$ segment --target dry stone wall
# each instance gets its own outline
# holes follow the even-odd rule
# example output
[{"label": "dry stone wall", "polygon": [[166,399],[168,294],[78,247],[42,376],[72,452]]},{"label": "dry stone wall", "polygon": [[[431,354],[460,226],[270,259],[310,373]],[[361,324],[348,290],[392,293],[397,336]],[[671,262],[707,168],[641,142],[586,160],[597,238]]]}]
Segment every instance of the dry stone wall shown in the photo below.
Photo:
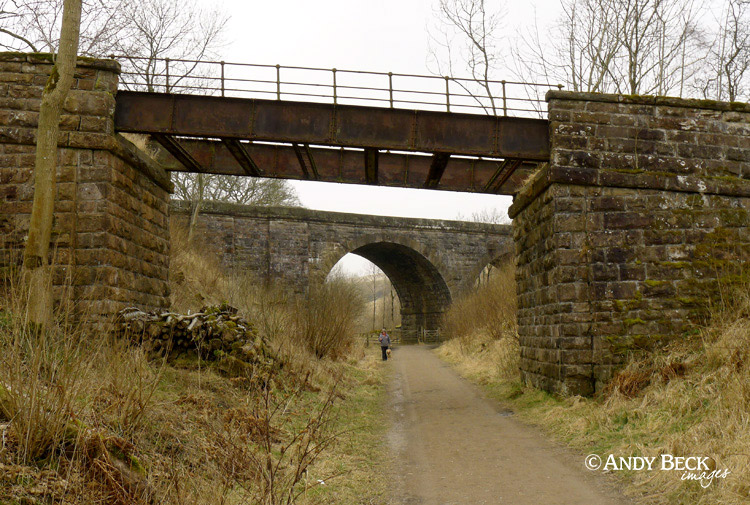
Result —
[{"label": "dry stone wall", "polygon": [[522,372],[526,383],[552,391],[587,395],[603,387],[630,352],[652,349],[668,340],[694,331],[696,324],[706,320],[708,304],[718,295],[720,289],[744,277],[750,246],[750,105],[650,97],[551,92],[548,96],[551,140],[551,161],[517,196],[511,209],[518,259],[519,334],[522,348]]},{"label": "dry stone wall", "polygon": [[[78,63],[74,83],[64,107],[59,141],[56,202],[52,244],[57,295],[61,297],[64,291],[80,302],[78,309],[93,317],[111,314],[127,305],[137,305],[145,309],[161,307],[168,303],[168,201],[171,185],[168,175],[125,139],[114,132],[113,118],[120,65],[113,61],[82,59]],[[52,67],[51,56],[40,54],[0,53],[0,267],[18,263],[28,230],[33,194],[36,130],[42,91]]]}]

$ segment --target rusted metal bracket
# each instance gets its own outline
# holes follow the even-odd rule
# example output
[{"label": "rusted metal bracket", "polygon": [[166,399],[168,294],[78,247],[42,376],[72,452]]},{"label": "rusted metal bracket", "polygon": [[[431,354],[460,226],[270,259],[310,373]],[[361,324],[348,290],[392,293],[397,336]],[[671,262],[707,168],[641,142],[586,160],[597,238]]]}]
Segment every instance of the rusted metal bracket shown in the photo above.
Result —
[{"label": "rusted metal bracket", "polygon": [[262,171],[248,153],[239,140],[235,139],[221,139],[222,142],[246,173],[247,175],[257,177],[262,176]]},{"label": "rusted metal bracket", "polygon": [[295,143],[293,146],[294,151],[300,165],[302,171],[304,175],[305,179],[310,179],[310,174],[305,162],[304,157],[299,145]]},{"label": "rusted metal bracket", "polygon": [[448,153],[435,153],[433,156],[428,175],[423,187],[427,189],[433,189],[438,186],[449,161],[451,155]]},{"label": "rusted metal bracket", "polygon": [[195,160],[191,154],[186,151],[174,137],[162,134],[152,134],[152,137],[160,144],[190,172],[195,172],[202,173],[204,170],[200,163]]},{"label": "rusted metal bracket", "polygon": [[516,160],[506,159],[499,163],[497,169],[493,175],[484,186],[483,191],[487,193],[498,193],[502,187],[515,171],[523,162],[522,160]]},{"label": "rusted metal bracket", "polygon": [[313,175],[314,180],[319,180],[320,178],[315,160],[312,152],[310,148],[309,144],[305,143],[305,150]]},{"label": "rusted metal bracket", "polygon": [[378,185],[378,155],[379,153],[377,149],[365,149],[364,154],[365,168],[365,172],[366,184],[373,185]]}]

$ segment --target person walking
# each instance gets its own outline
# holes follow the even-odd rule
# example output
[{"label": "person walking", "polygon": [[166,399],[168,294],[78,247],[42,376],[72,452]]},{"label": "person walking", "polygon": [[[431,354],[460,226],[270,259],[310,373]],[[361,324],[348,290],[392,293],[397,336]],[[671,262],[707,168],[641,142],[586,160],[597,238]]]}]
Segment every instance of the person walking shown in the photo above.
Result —
[{"label": "person walking", "polygon": [[385,361],[388,359],[387,354],[387,350],[390,348],[391,342],[390,338],[385,329],[383,328],[378,338],[381,347],[382,355],[382,360]]}]

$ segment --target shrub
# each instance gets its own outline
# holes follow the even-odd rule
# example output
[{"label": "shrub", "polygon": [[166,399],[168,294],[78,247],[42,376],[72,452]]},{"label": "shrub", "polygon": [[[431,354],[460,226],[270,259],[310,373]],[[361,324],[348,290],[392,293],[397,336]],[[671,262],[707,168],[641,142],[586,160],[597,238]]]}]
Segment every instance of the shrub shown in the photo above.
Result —
[{"label": "shrub", "polygon": [[327,357],[338,358],[344,355],[351,347],[358,320],[361,316],[365,306],[361,291],[356,284],[349,280],[339,277],[310,288],[308,295],[298,301],[295,317],[295,330],[298,336],[316,357],[321,358]]},{"label": "shrub", "polygon": [[455,300],[444,316],[442,326],[444,334],[449,338],[471,339],[480,335],[493,340],[504,338],[516,338],[516,295],[515,272],[514,264],[509,262],[494,271],[488,282],[479,285],[474,290]]}]

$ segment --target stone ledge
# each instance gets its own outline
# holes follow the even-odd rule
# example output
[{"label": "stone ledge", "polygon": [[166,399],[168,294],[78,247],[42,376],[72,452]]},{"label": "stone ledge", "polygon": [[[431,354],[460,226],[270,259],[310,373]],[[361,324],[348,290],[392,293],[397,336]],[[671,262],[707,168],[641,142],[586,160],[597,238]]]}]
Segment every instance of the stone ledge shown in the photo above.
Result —
[{"label": "stone ledge", "polygon": [[667,175],[648,171],[633,173],[614,170],[564,167],[544,167],[515,195],[513,203],[509,208],[508,215],[513,219],[550,185],[555,183],[581,186],[634,189],[650,189],[668,192],[741,197],[750,197],[750,182],[742,179],[729,180],[725,177],[704,177],[673,174]]},{"label": "stone ledge", "polygon": [[[314,210],[297,207],[272,207],[243,205],[220,202],[203,202],[200,213],[244,217],[256,217],[282,219],[294,221],[334,223],[397,228],[402,227],[431,229],[501,235],[512,235],[512,229],[510,224],[506,225],[445,220],[437,220],[383,216],[377,216]],[[177,200],[173,200],[170,204],[170,212],[179,214],[189,212],[190,202]]]},{"label": "stone ledge", "polygon": [[750,113],[750,104],[743,102],[731,102],[703,99],[683,98],[649,95],[628,95],[551,90],[546,93],[545,98],[547,102],[554,100],[597,102],[676,107]]},{"label": "stone ledge", "polygon": [[170,176],[166,171],[131,142],[119,134],[115,134],[110,151],[110,152],[135,168],[155,182],[158,186],[166,191],[170,194],[174,192],[174,186],[171,181]]},{"label": "stone ledge", "polygon": [[[53,53],[37,53],[15,52],[0,52],[0,62],[14,62],[36,64],[46,64],[53,65]],[[117,74],[121,74],[121,65],[116,60],[108,59],[101,59],[79,56],[77,62],[76,66],[82,68],[86,68],[109,71]]]},{"label": "stone ledge", "polygon": [[549,164],[544,164],[534,175],[518,192],[514,197],[512,205],[508,208],[508,215],[512,220],[531,203],[552,183],[550,176]]}]

